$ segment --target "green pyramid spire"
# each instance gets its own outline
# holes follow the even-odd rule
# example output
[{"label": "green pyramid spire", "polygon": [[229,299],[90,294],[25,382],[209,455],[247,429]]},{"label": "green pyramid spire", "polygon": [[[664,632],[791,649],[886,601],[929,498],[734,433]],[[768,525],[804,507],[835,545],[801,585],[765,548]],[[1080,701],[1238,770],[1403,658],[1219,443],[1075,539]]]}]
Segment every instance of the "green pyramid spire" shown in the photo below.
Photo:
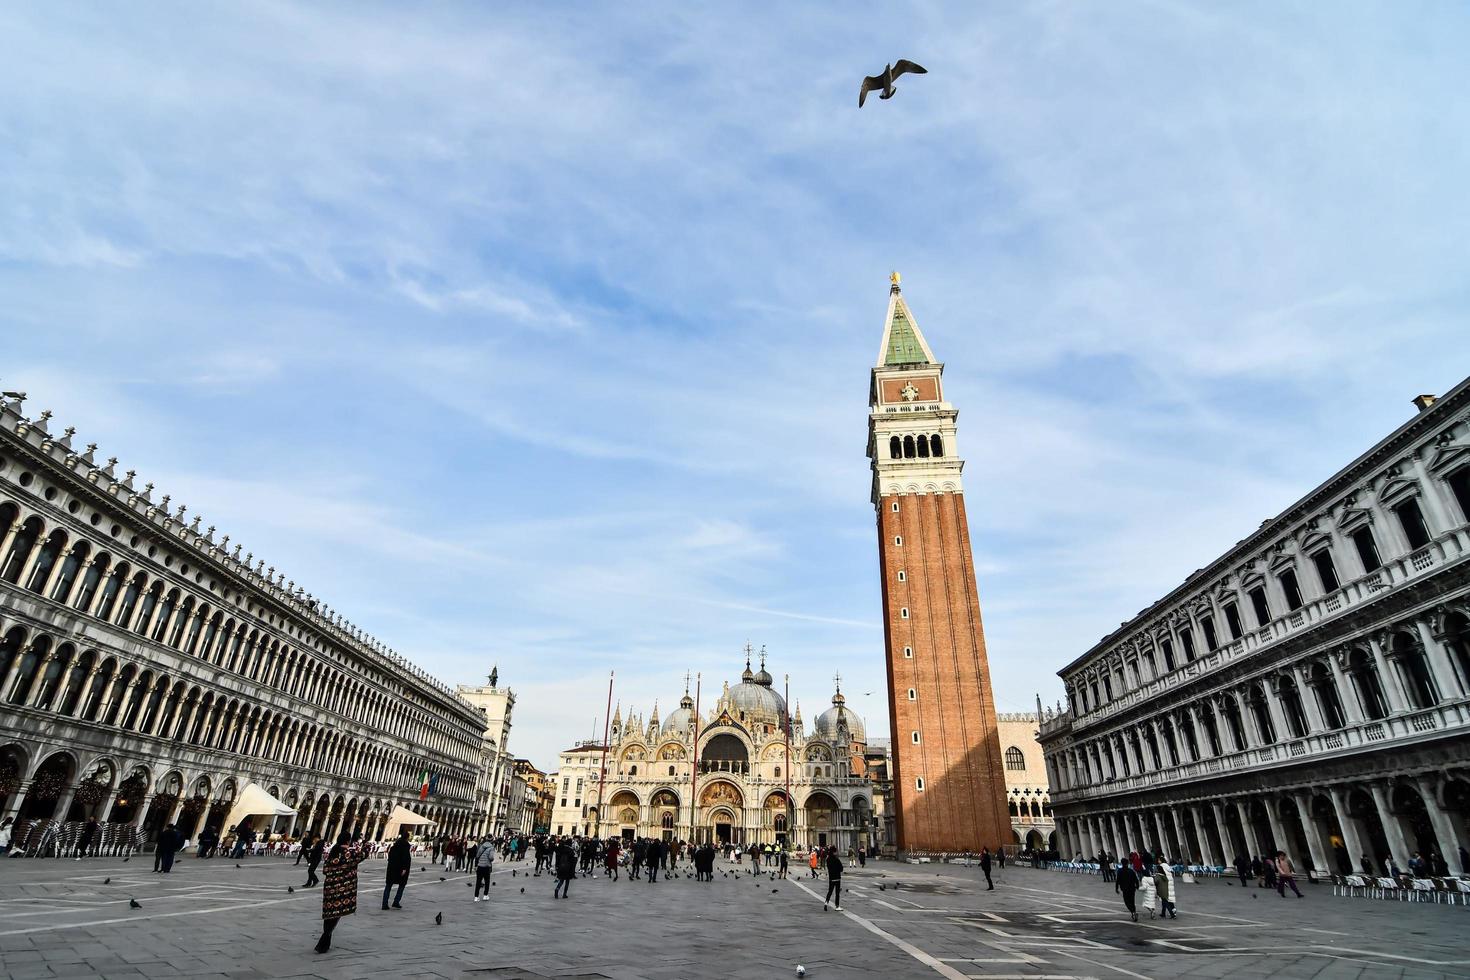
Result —
[{"label": "green pyramid spire", "polygon": [[879,366],[888,366],[936,363],[901,293],[897,272],[891,276],[890,300]]}]

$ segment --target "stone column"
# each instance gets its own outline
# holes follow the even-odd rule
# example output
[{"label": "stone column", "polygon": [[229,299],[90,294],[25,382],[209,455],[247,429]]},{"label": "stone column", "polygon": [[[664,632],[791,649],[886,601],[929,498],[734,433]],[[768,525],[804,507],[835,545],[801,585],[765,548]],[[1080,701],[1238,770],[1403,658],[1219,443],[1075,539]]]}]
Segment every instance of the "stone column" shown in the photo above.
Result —
[{"label": "stone column", "polygon": [[1407,869],[1411,850],[1406,840],[1398,817],[1392,810],[1386,788],[1382,783],[1372,782],[1368,787],[1375,803],[1390,849],[1393,860],[1400,869]]},{"label": "stone column", "polygon": [[1226,863],[1220,856],[1209,837],[1208,830],[1203,819],[1204,811],[1200,805],[1192,805],[1191,810],[1198,842],[1202,852],[1200,856],[1203,861],[1209,864],[1218,866]]},{"label": "stone column", "polygon": [[[1292,860],[1298,865],[1302,863],[1299,855],[1293,853],[1295,847],[1279,815],[1279,807],[1280,799],[1272,795],[1267,794],[1264,801],[1275,849],[1285,851]],[[1270,853],[1274,857],[1274,850]]]},{"label": "stone column", "polygon": [[37,670],[19,704],[32,706],[43,683],[48,669],[58,658],[54,648],[43,658],[38,659]]},{"label": "stone column", "polygon": [[1414,620],[1414,626],[1423,647],[1430,673],[1437,691],[1440,701],[1461,697],[1468,693],[1464,687],[1465,679],[1460,677],[1441,639],[1435,636],[1428,622],[1422,618]]},{"label": "stone column", "polygon": [[1170,814],[1178,842],[1178,848],[1181,853],[1176,856],[1185,858],[1185,863],[1191,863],[1199,856],[1191,853],[1190,843],[1186,835],[1178,807],[1169,807]]},{"label": "stone column", "polygon": [[1306,672],[1302,665],[1298,663],[1293,665],[1291,669],[1308,727],[1308,734],[1318,733],[1326,730],[1327,726]]},{"label": "stone column", "polygon": [[1314,869],[1319,872],[1333,872],[1327,853],[1327,848],[1322,838],[1318,824],[1311,811],[1311,797],[1307,792],[1299,791],[1292,794],[1307,842]]},{"label": "stone column", "polygon": [[1218,841],[1225,854],[1222,863],[1232,864],[1235,856],[1239,855],[1239,846],[1229,831],[1229,826],[1225,817],[1224,806],[1221,802],[1211,801],[1211,806],[1215,819]]},{"label": "stone column", "polygon": [[1284,709],[1280,701],[1279,694],[1276,688],[1275,678],[1267,678],[1261,683],[1263,695],[1276,737],[1277,743],[1289,741],[1294,737],[1289,726],[1286,721]]},{"label": "stone column", "polygon": [[1332,673],[1334,682],[1338,692],[1338,698],[1346,717],[1346,721],[1349,726],[1361,725],[1367,719],[1362,707],[1356,686],[1342,668],[1336,652],[1327,655],[1327,662]]},{"label": "stone column", "polygon": [[1390,714],[1398,714],[1408,710],[1408,702],[1400,683],[1397,671],[1392,668],[1378,638],[1370,635],[1368,640],[1379,677],[1381,686],[1387,699]]},{"label": "stone column", "polygon": [[1467,845],[1457,834],[1449,813],[1440,807],[1437,789],[1430,777],[1420,775],[1412,778],[1426,806],[1426,811],[1436,836],[1441,856],[1445,859],[1447,865],[1452,866],[1458,862],[1458,847]]},{"label": "stone column", "polygon": [[1362,857],[1366,855],[1373,861],[1376,867],[1377,855],[1371,854],[1353,818],[1350,814],[1347,799],[1347,791],[1344,787],[1330,786],[1328,791],[1343,837],[1345,847],[1349,853],[1349,859],[1356,873],[1360,867]]}]

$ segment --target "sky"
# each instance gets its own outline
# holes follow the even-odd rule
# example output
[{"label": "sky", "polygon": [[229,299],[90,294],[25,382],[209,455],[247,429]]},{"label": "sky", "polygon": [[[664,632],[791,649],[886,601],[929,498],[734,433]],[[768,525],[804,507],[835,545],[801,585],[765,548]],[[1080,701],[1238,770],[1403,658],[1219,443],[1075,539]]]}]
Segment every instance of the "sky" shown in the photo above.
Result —
[{"label": "sky", "polygon": [[[746,642],[765,647],[809,723],[830,701],[834,673],[875,736],[888,729],[875,531],[865,446],[867,390],[894,268],[960,411],[959,446],[997,705],[1014,712],[1061,696],[1055,671],[1408,418],[1414,394],[1443,392],[1470,373],[1470,59],[1470,7],[1447,3],[639,5],[284,3],[102,5],[61,2],[0,7],[0,382],[119,462],[447,683],[482,682],[493,664],[518,697],[510,748],[546,768],[574,740],[599,735],[610,670],[624,711],[675,708],[689,670],[708,694],[739,675]],[[900,79],[895,99],[855,105],[860,78],[901,57],[930,70]]]}]

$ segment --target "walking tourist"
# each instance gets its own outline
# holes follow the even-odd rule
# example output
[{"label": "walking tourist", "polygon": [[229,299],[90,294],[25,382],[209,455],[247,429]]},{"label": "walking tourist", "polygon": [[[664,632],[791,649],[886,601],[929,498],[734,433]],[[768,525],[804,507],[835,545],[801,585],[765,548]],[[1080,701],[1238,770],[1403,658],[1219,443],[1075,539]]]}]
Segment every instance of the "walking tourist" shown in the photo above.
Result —
[{"label": "walking tourist", "polygon": [[366,844],[353,845],[350,833],[343,831],[325,861],[323,897],[323,932],[315,948],[316,953],[325,953],[330,949],[332,934],[341,918],[355,913],[357,905],[358,866],[369,854]]},{"label": "walking tourist", "polygon": [[665,846],[661,840],[655,839],[649,841],[646,851],[646,858],[648,873],[648,879],[650,883],[656,882],[662,856]]},{"label": "walking tourist", "polygon": [[826,867],[828,879],[828,887],[826,897],[824,901],[824,912],[828,907],[828,903],[832,904],[837,912],[843,911],[840,904],[841,882],[843,867],[835,847],[827,848]]},{"label": "walking tourist", "polygon": [[77,848],[77,860],[79,861],[90,853],[101,829],[97,819],[93,817],[88,819],[81,833]]},{"label": "walking tourist", "polygon": [[810,877],[814,879],[819,878],[818,868],[820,857],[819,848],[813,847],[810,852],[809,857]]},{"label": "walking tourist", "polygon": [[1299,899],[1303,897],[1296,884],[1293,865],[1285,851],[1279,850],[1274,861],[1276,873],[1278,896],[1284,898],[1286,887],[1288,886]]},{"label": "walking tourist", "polygon": [[495,843],[489,838],[481,842],[475,853],[475,867],[476,879],[474,891],[474,902],[480,902],[482,888],[484,893],[484,900],[488,901],[489,897],[490,881],[495,851]]},{"label": "walking tourist", "polygon": [[401,909],[401,900],[412,866],[412,855],[409,840],[409,831],[407,827],[400,827],[399,834],[388,853],[386,882],[383,894],[382,910],[389,910],[389,894],[396,884],[397,891],[392,900],[392,908]]},{"label": "walking tourist", "polygon": [[1123,862],[1118,865],[1114,878],[1115,892],[1122,895],[1125,906],[1130,914],[1132,921],[1139,921],[1135,902],[1135,897],[1139,884],[1139,878],[1137,874],[1127,862]]},{"label": "walking tourist", "polygon": [[160,867],[161,873],[170,873],[174,863],[175,855],[183,843],[183,836],[175,829],[172,823],[166,825],[159,835],[156,845],[156,851],[159,856]]},{"label": "walking tourist", "polygon": [[1160,857],[1154,875],[1154,880],[1160,900],[1161,916],[1166,915],[1170,918],[1177,918],[1176,909],[1176,904],[1177,899],[1173,869],[1166,858]]},{"label": "walking tourist", "polygon": [[324,837],[319,833],[310,833],[308,837],[308,843],[303,847],[303,851],[306,855],[308,877],[304,887],[309,888],[319,884],[320,880],[316,874],[316,870],[323,858],[324,844]]},{"label": "walking tourist", "polygon": [[991,876],[991,855],[988,847],[983,847],[980,859],[980,866],[984,875],[987,885],[987,890],[993,890],[994,888]]},{"label": "walking tourist", "polygon": [[577,856],[569,839],[563,838],[556,847],[554,858],[554,865],[557,881],[554,891],[554,898],[569,898],[569,889],[571,880],[576,877],[577,869]]},{"label": "walking tourist", "polygon": [[617,839],[611,839],[608,844],[605,851],[604,862],[606,876],[615,881],[619,880],[619,867],[620,845]]}]

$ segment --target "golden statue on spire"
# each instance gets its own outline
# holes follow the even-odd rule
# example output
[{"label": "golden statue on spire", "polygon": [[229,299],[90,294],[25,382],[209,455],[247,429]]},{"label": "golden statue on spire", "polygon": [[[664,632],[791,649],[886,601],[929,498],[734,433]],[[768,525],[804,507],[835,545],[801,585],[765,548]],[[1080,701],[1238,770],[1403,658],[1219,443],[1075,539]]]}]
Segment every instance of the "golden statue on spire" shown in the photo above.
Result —
[{"label": "golden statue on spire", "polygon": [[894,288],[899,288],[901,281],[901,277],[898,271],[891,271],[890,282]]}]

